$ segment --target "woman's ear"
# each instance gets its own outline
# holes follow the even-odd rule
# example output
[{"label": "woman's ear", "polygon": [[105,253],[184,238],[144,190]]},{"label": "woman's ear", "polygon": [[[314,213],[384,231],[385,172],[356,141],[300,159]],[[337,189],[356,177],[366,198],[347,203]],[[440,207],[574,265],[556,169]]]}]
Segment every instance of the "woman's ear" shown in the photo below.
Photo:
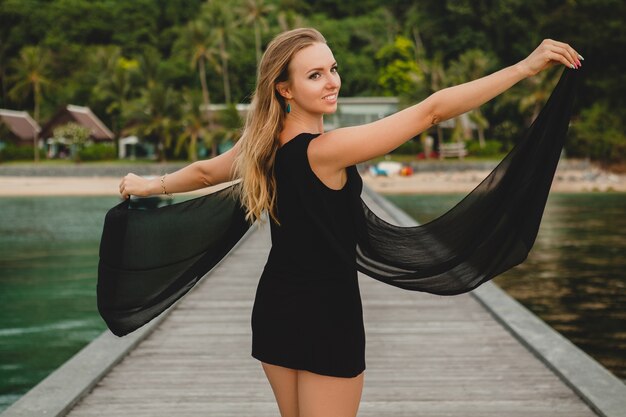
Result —
[{"label": "woman's ear", "polygon": [[286,99],[292,99],[292,96],[287,82],[283,81],[276,84],[276,89],[281,96]]}]

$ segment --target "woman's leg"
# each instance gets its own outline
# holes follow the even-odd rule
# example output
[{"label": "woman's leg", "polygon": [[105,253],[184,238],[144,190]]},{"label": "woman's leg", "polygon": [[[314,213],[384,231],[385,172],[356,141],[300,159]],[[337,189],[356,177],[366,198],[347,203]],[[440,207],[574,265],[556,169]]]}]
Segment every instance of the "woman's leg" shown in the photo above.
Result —
[{"label": "woman's leg", "polygon": [[298,370],[270,364],[261,361],[263,369],[269,381],[275,396],[282,417],[299,417],[298,410],[298,405],[297,376]]},{"label": "woman's leg", "polygon": [[364,380],[364,372],[355,377],[351,378],[334,377],[316,374],[308,371],[298,370],[298,377],[297,381],[298,393],[298,397],[299,417],[355,417],[359,407]]}]

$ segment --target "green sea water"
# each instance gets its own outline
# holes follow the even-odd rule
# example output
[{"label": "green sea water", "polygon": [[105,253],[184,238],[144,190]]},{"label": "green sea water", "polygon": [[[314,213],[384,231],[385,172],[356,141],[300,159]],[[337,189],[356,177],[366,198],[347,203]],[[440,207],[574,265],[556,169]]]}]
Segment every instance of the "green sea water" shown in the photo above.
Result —
[{"label": "green sea water", "polygon": [[[115,197],[0,197],[0,412],[57,368],[107,328],[96,309],[96,284],[99,240],[106,211],[120,201]],[[626,378],[626,235],[626,193],[589,193],[585,194],[550,194],[537,240],[526,262],[493,280],[522,303],[621,378]],[[463,194],[386,196],[422,224],[443,213],[463,198]]]}]

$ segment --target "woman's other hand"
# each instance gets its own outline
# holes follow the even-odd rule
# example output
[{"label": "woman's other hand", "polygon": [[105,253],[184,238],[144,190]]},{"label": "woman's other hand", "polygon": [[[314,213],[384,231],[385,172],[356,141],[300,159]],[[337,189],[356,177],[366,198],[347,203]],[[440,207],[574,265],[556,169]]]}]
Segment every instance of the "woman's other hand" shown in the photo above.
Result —
[{"label": "woman's other hand", "polygon": [[130,195],[143,196],[147,196],[151,195],[149,184],[150,180],[137,175],[132,173],[128,173],[127,175],[123,177],[119,185],[119,191],[123,199],[128,199]]},{"label": "woman's other hand", "polygon": [[577,69],[582,65],[581,62],[584,58],[568,44],[550,39],[544,39],[538,47],[526,58],[518,63],[527,76],[533,76],[546,69],[558,64],[562,64],[573,69]]}]

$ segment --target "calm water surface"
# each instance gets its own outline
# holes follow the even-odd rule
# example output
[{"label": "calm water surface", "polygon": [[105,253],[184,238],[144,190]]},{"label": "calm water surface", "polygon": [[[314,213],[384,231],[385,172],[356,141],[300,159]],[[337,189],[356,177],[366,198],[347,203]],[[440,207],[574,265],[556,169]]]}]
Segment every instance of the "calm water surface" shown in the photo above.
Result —
[{"label": "calm water surface", "polygon": [[[120,201],[115,197],[21,197],[17,198],[0,198],[0,411],[6,408],[106,329],[96,309],[96,284],[99,240],[106,211]],[[493,280],[531,310],[620,377],[626,379],[626,257],[626,194],[551,194],[536,243],[525,263]],[[463,198],[464,194],[388,196],[393,202],[423,223],[443,213]]]},{"label": "calm water surface", "polygon": [[[537,239],[526,261],[494,279],[497,284],[526,307],[626,382],[626,193],[554,193],[549,195]],[[440,215],[451,208],[463,198],[466,194],[446,194],[442,195],[395,195],[387,197],[419,222],[425,223]]]}]

